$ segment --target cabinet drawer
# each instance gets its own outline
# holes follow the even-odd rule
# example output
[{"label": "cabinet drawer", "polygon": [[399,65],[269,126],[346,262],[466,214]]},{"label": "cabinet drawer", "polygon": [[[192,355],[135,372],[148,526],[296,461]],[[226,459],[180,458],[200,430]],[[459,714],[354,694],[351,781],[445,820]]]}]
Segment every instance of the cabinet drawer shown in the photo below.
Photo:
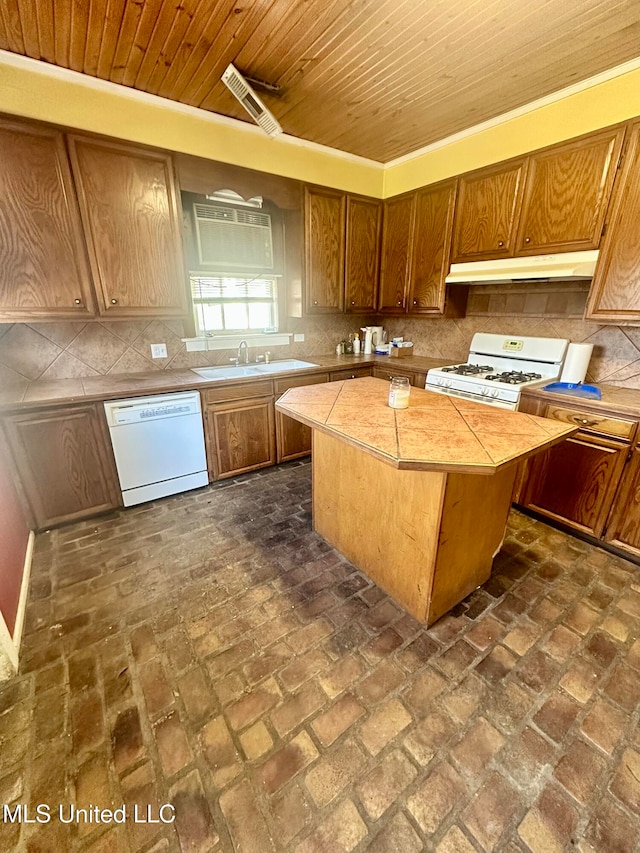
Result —
[{"label": "cabinet drawer", "polygon": [[324,383],[329,381],[329,373],[323,373],[321,374],[305,375],[279,379],[274,381],[274,391],[276,395],[280,395],[290,388],[308,385]]},{"label": "cabinet drawer", "polygon": [[205,403],[213,403],[262,396],[270,396],[272,393],[272,384],[271,380],[261,380],[242,384],[232,385],[222,384],[218,387],[206,389],[202,393]]},{"label": "cabinet drawer", "polygon": [[373,371],[373,377],[389,381],[395,377],[407,377],[412,385],[414,384],[414,375],[412,371],[400,370],[398,369],[376,366]]},{"label": "cabinet drawer", "polygon": [[609,416],[572,408],[549,405],[546,410],[545,417],[577,425],[585,432],[597,433],[610,436],[629,443],[636,427],[637,422]]},{"label": "cabinet drawer", "polygon": [[329,374],[330,381],[336,381],[371,376],[372,374],[372,368],[370,367],[356,367],[338,371],[334,371]]}]

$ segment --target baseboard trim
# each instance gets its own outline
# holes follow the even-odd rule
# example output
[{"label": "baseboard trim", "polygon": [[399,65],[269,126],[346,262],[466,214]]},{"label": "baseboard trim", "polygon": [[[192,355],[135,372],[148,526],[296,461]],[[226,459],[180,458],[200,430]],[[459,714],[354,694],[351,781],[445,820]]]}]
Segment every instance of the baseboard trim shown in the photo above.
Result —
[{"label": "baseboard trim", "polygon": [[1,612],[0,616],[0,651],[9,661],[16,673],[19,665],[19,654],[24,626],[30,579],[35,538],[35,533],[31,530],[29,537],[25,556],[21,586],[13,636],[11,635]]}]

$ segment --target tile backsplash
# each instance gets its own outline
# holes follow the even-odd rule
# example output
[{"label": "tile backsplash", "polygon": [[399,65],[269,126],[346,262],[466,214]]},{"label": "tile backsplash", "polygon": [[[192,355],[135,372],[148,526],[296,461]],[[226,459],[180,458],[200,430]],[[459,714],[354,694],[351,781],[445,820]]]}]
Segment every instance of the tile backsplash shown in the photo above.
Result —
[{"label": "tile backsplash", "polygon": [[[225,363],[233,352],[229,350],[188,353],[181,339],[184,334],[181,321],[138,320],[115,322],[69,322],[0,325],[0,385],[5,386],[36,379],[49,380],[111,374],[131,373]],[[460,319],[387,317],[382,322],[391,336],[400,335],[414,342],[414,354],[460,361],[467,357],[472,336],[477,331],[567,338],[573,341],[587,341],[595,345],[587,379],[640,389],[640,327],[601,326],[567,314],[555,316],[520,313],[516,316],[479,312]],[[290,321],[290,331],[305,334],[305,342],[272,348],[274,357],[327,355],[334,352],[336,343],[364,325],[375,323],[375,316],[339,316],[311,317]],[[166,343],[168,358],[152,360],[150,346],[154,343]],[[267,346],[256,350],[263,353]]]}]

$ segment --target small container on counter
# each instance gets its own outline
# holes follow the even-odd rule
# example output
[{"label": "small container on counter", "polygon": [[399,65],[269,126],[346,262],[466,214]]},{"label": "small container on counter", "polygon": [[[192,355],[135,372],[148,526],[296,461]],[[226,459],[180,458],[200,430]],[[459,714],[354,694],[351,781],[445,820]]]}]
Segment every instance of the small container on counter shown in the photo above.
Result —
[{"label": "small container on counter", "polygon": [[355,333],[353,337],[353,355],[359,355],[361,350],[361,344],[359,334]]},{"label": "small container on counter", "polygon": [[409,406],[410,392],[410,385],[408,377],[395,377],[391,379],[388,402],[389,407],[396,409],[406,408]]}]

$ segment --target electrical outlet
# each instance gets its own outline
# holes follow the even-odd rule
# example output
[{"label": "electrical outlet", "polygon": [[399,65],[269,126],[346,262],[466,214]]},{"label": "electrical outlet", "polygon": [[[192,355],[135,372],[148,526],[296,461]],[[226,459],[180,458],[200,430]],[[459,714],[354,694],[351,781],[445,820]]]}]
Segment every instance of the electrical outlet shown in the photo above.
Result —
[{"label": "electrical outlet", "polygon": [[305,338],[304,334],[300,333],[301,334],[294,334],[294,342],[304,342]]},{"label": "electrical outlet", "polygon": [[167,358],[167,349],[166,344],[162,343],[160,344],[151,344],[151,354],[153,359],[162,358]]}]

